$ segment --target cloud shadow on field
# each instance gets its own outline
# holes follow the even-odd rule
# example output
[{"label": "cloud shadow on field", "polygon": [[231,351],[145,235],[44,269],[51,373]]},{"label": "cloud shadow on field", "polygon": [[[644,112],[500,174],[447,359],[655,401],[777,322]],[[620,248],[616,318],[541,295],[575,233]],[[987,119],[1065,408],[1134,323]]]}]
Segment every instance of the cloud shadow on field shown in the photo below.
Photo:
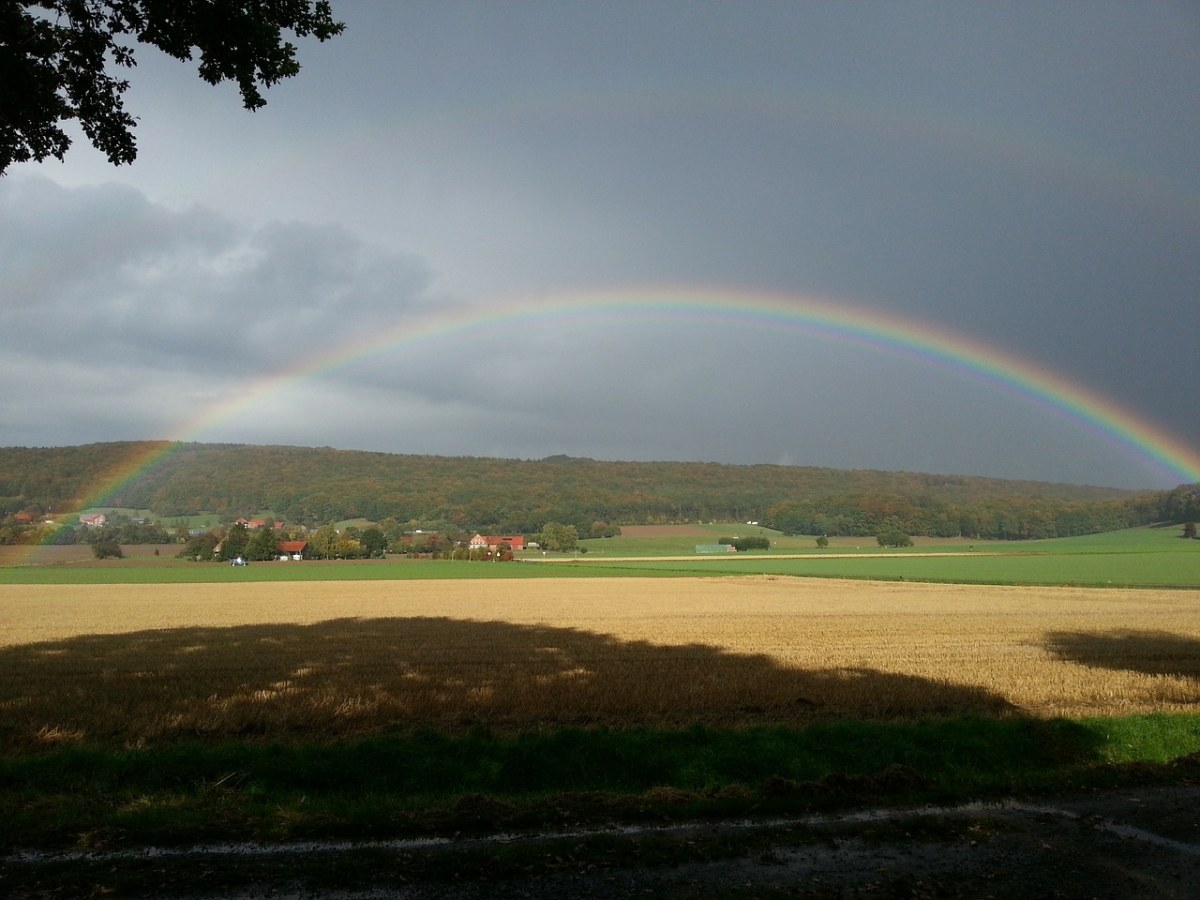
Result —
[{"label": "cloud shadow on field", "polygon": [[1104,633],[1084,632],[1054,632],[1047,635],[1046,644],[1049,651],[1061,659],[1090,667],[1135,672],[1152,675],[1200,678],[1200,639],[1189,635],[1181,635],[1163,631],[1141,631],[1123,630]]},{"label": "cloud shadow on field", "polygon": [[245,738],[331,740],[396,729],[434,728],[455,731],[482,725],[499,731],[574,725],[724,725],[853,717],[875,719],[970,714],[999,717],[1015,712],[1005,699],[984,689],[864,668],[791,669],[762,654],[735,653],[703,644],[664,646],[569,628],[443,618],[335,619],[310,625],[282,624],[186,628],[88,636],[0,649],[0,749],[28,749],[57,742],[136,746],[189,739]]}]

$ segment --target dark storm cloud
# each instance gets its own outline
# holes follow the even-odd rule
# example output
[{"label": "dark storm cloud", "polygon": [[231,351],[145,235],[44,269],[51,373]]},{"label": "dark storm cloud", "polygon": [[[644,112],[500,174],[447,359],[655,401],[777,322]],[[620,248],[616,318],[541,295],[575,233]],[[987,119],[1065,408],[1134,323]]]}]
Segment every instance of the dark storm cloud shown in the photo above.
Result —
[{"label": "dark storm cloud", "polygon": [[43,179],[17,176],[0,180],[0,258],[5,259],[5,328],[0,335],[0,376],[9,387],[0,403],[7,432],[25,443],[54,442],[58,433],[74,441],[160,435],[187,418],[187,409],[220,403],[222,391],[239,389],[239,382],[294,366],[333,343],[412,314],[426,303],[427,273],[416,259],[371,247],[341,227],[282,222],[249,229],[213,212],[197,208],[176,212],[154,203],[132,188],[113,186],[67,189]]},{"label": "dark storm cloud", "polygon": [[[819,296],[949,330],[1052,371],[1199,447],[1200,219],[1200,16],[1190,4],[731,4],[728,3],[343,4],[348,33],[328,44],[302,48],[303,73],[270,93],[268,108],[247,118],[230,91],[212,91],[184,67],[147,56],[132,75],[142,154],[135,167],[115,170],[81,151],[41,171],[74,191],[17,172],[0,182],[0,247],[8,305],[0,362],[33,384],[0,403],[13,440],[74,441],[152,432],[190,408],[212,408],[266,375],[341,356],[432,311],[502,309],[510,302],[657,283],[707,289],[736,302],[740,291]],[[326,444],[403,452],[701,459],[909,469],[1131,485],[1170,484],[1180,473],[1151,466],[1129,441],[1115,447],[1068,413],[884,350],[742,328],[660,327],[617,321],[582,329],[551,321],[513,328],[500,321],[494,333],[400,346],[326,371],[211,430],[213,439]],[[111,404],[89,380],[110,390],[133,381],[160,386]]]},{"label": "dark storm cloud", "polygon": [[280,367],[289,360],[380,322],[403,317],[419,304],[428,278],[416,260],[370,247],[339,226],[274,223],[250,230],[208,210],[171,211],[126,187],[64,189],[44,179],[14,177],[0,181],[0,254],[6,261],[6,290],[12,301],[6,313],[10,326],[0,340],[0,349],[14,354],[35,350],[43,361],[88,359],[94,364],[139,364],[204,375],[250,372]]}]

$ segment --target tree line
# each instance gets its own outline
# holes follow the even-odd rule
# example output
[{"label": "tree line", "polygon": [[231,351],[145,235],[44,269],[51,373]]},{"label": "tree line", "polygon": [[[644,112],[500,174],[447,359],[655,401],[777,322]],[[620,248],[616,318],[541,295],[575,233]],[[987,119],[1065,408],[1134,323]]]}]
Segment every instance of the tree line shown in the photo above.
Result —
[{"label": "tree line", "polygon": [[395,520],[406,531],[539,534],[548,522],[573,526],[578,539],[603,536],[621,525],[756,520],[781,531],[801,534],[871,536],[888,526],[912,535],[1014,540],[1086,534],[1157,522],[1180,522],[1198,518],[1196,485],[1160,492],[930,474],[792,466],[672,462],[616,462],[564,457],[530,460],[402,455],[313,448],[202,444],[105,443],[63,448],[0,448],[0,542],[16,541],[22,528],[12,518],[20,512],[32,520],[76,509],[92,488],[132,459],[159,456],[159,461],[102,499],[107,506],[152,510],[160,520],[204,512],[228,521],[269,509],[278,519],[313,529],[344,519]]},{"label": "tree line", "polygon": [[937,537],[953,537],[984,540],[1028,540],[1098,533],[1166,521],[1180,521],[1172,509],[1171,493],[1145,495],[1118,500],[1081,502],[1052,501],[1016,496],[986,498],[975,504],[945,501],[925,496],[845,494],[811,499],[789,499],[771,507],[763,516],[763,524],[786,533],[837,536],[874,536],[884,532]]}]

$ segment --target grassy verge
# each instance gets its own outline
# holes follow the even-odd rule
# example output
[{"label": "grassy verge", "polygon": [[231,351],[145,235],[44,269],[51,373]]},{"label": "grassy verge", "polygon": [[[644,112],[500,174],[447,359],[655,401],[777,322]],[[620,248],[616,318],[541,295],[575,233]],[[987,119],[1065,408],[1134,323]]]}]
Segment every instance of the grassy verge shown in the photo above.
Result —
[{"label": "grassy verge", "polygon": [[1200,778],[1200,715],[1177,714],[1073,720],[959,718],[920,722],[835,722],[802,728],[566,730],[505,736],[482,730],[457,737],[433,732],[385,736],[334,745],[185,744],[135,750],[74,747],[0,761],[0,845],[7,849],[167,844],[209,840],[392,836],[531,827],[623,820],[790,813],[884,802],[941,802],[1084,785]]}]

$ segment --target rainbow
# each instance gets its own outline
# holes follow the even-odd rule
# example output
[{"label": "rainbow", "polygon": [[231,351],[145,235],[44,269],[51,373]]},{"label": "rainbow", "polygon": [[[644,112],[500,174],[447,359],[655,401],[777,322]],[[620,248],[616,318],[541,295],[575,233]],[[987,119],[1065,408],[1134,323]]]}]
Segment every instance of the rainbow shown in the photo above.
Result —
[{"label": "rainbow", "polygon": [[428,345],[462,342],[499,330],[519,336],[521,329],[543,322],[583,329],[595,325],[657,321],[765,329],[845,342],[914,359],[1022,397],[1122,448],[1182,482],[1200,482],[1200,456],[1163,428],[1062,375],[996,347],[934,325],[868,307],[828,299],[747,290],[652,286],[560,295],[549,299],[525,298],[445,310],[407,319],[393,326],[331,348],[290,369],[262,377],[172,429],[170,440],[143,446],[97,480],[75,503],[76,511],[99,505],[187,442],[198,441],[235,416],[257,409],[280,392],[371,358]]}]

